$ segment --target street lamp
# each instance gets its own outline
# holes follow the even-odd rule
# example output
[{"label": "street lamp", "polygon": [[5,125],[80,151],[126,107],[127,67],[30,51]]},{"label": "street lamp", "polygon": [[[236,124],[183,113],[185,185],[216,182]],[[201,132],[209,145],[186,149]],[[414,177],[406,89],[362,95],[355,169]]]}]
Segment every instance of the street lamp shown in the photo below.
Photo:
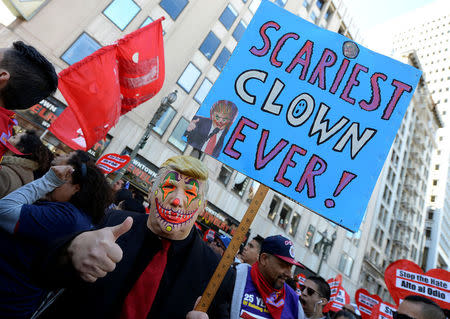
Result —
[{"label": "street lamp", "polygon": [[336,231],[332,234],[331,239],[332,240],[328,239],[327,231],[326,229],[324,233],[318,233],[322,235],[322,239],[319,242],[321,246],[322,253],[319,265],[317,272],[317,275],[320,275],[320,272],[323,261],[326,259],[337,237],[337,235]]},{"label": "street lamp", "polygon": [[140,140],[129,156],[130,156],[130,160],[117,174],[114,179],[113,183],[121,179],[125,171],[132,161],[136,156],[139,150],[143,148],[147,141],[150,136],[152,130],[161,117],[167,110],[169,106],[176,101],[177,97],[177,90],[175,90],[163,98],[161,102],[159,107],[148,124],[145,131]]}]

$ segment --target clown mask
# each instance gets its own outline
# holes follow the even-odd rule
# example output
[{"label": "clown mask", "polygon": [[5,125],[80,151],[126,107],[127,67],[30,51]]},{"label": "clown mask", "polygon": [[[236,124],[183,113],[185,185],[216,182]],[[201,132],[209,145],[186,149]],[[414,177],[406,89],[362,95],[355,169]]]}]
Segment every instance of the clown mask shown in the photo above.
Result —
[{"label": "clown mask", "polygon": [[203,192],[203,182],[194,178],[185,175],[173,170],[165,170],[152,188],[149,195],[150,209],[150,213],[148,221],[148,227],[156,234],[168,239],[179,240],[186,238],[190,231],[200,212],[204,209]]}]

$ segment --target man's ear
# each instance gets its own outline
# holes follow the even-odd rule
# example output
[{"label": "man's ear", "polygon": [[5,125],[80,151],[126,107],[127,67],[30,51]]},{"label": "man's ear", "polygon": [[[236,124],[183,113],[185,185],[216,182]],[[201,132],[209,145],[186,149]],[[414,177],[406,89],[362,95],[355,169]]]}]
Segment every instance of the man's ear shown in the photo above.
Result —
[{"label": "man's ear", "polygon": [[0,89],[3,89],[6,85],[10,78],[10,73],[5,69],[1,69],[0,67]]}]

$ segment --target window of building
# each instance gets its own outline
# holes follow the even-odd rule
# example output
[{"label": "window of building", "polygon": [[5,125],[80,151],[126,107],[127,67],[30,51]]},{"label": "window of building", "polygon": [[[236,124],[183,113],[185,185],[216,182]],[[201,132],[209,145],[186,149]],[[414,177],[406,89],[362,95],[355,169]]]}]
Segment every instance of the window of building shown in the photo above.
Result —
[{"label": "window of building", "polygon": [[319,232],[317,233],[314,239],[313,253],[319,256],[322,249],[323,245],[323,237],[321,233]]},{"label": "window of building", "polygon": [[210,60],[216,51],[221,41],[219,39],[211,30],[201,45],[199,49],[205,56],[208,60]]},{"label": "window of building", "polygon": [[435,166],[435,170],[439,170],[440,167],[439,164],[436,164]]},{"label": "window of building", "polygon": [[168,141],[170,143],[180,150],[183,153],[186,148],[187,144],[184,137],[183,136],[189,124],[189,121],[183,117],[178,121],[178,122],[175,128],[169,138]]},{"label": "window of building", "polygon": [[436,199],[436,196],[434,195],[432,195],[430,199],[430,201],[434,203]]},{"label": "window of building", "polygon": [[253,0],[249,6],[249,10],[254,14],[259,6],[261,2],[261,0]]},{"label": "window of building", "polygon": [[153,22],[154,21],[151,17],[147,17],[140,26],[140,28],[141,28]]},{"label": "window of building", "polygon": [[339,264],[338,267],[339,271],[343,273],[350,278],[352,269],[353,263],[353,258],[352,258],[345,253],[343,253],[340,258]]},{"label": "window of building", "polygon": [[232,35],[235,40],[239,42],[243,35],[245,31],[247,26],[245,22],[242,20],[241,20],[234,30]]},{"label": "window of building", "polygon": [[133,0],[113,0],[103,12],[103,14],[121,30],[123,31],[126,27],[134,18],[138,14],[141,9]]},{"label": "window of building", "polygon": [[316,22],[317,18],[317,17],[314,11],[312,11],[310,15],[311,20],[314,22]]},{"label": "window of building", "polygon": [[224,47],[219,55],[216,60],[214,64],[215,67],[220,71],[222,71],[223,67],[224,67],[228,60],[231,55],[231,53],[228,49]]},{"label": "window of building", "polygon": [[316,3],[317,7],[320,9],[322,9],[324,2],[324,0],[317,0]]},{"label": "window of building", "polygon": [[165,113],[162,115],[156,124],[153,128],[153,131],[162,136],[173,119],[176,113],[175,109],[173,107],[169,106]]},{"label": "window of building", "polygon": [[436,186],[438,182],[438,180],[434,179],[432,183],[434,185],[432,186]]},{"label": "window of building", "polygon": [[219,16],[219,21],[224,25],[227,30],[229,30],[237,17],[238,14],[237,13],[235,9],[230,5],[228,5],[225,9],[220,17]]},{"label": "window of building", "polygon": [[249,183],[250,179],[246,176],[243,174],[239,172],[237,172],[232,189],[235,193],[241,197],[242,197]]},{"label": "window of building", "polygon": [[274,3],[281,7],[284,7],[287,1],[288,0],[274,0]]},{"label": "window of building", "polygon": [[218,178],[218,180],[226,186],[228,183],[232,174],[233,170],[227,166],[226,165],[222,165]]},{"label": "window of building", "polygon": [[280,212],[280,218],[278,224],[278,226],[282,228],[282,229],[286,229],[286,227],[288,224],[289,220],[292,210],[289,206],[285,205],[284,204]]},{"label": "window of building", "polygon": [[192,88],[195,84],[201,73],[201,71],[191,62],[190,62],[176,83],[188,93],[192,90]]},{"label": "window of building", "polygon": [[315,231],[315,227],[314,226],[310,224],[306,233],[305,240],[305,245],[306,247],[310,247],[312,242],[312,240],[314,236]]},{"label": "window of building", "polygon": [[434,212],[431,210],[429,210],[428,213],[428,219],[431,220],[433,219]]},{"label": "window of building", "polygon": [[69,48],[65,52],[61,57],[62,60],[71,65],[81,60],[92,53],[101,48],[101,45],[93,38],[86,33],[83,32]]},{"label": "window of building", "polygon": [[200,104],[203,103],[203,102],[212,86],[214,84],[206,78],[205,78],[197,91],[194,97],[195,101],[196,101]]},{"label": "window of building", "polygon": [[326,21],[330,21],[329,20],[331,17],[333,13],[333,9],[331,8],[329,8],[326,12],[324,16],[324,18]]},{"label": "window of building", "polygon": [[431,237],[431,228],[427,227],[425,230],[425,237],[428,239],[432,238]]},{"label": "window of building", "polygon": [[169,15],[173,20],[176,20],[177,18],[189,2],[188,0],[161,0],[160,5]]},{"label": "window of building", "polygon": [[307,0],[303,0],[303,7],[308,8],[309,5],[309,1]]},{"label": "window of building", "polygon": [[295,213],[294,213],[291,220],[289,229],[289,233],[291,236],[295,236],[297,231],[298,227],[301,217],[299,214]]},{"label": "window of building", "polygon": [[273,221],[274,220],[281,202],[280,198],[279,198],[276,196],[274,196],[272,200],[270,205],[268,214],[268,218]]}]

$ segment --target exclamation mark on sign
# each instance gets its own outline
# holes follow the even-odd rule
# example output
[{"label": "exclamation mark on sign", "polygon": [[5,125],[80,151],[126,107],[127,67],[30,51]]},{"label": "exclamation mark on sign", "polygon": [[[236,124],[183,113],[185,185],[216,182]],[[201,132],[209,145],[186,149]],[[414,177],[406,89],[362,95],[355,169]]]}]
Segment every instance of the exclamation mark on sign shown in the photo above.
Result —
[{"label": "exclamation mark on sign", "polygon": [[[338,185],[335,190],[333,194],[334,197],[337,197],[341,192],[353,179],[357,177],[358,176],[350,172],[344,171],[342,175]],[[333,208],[335,205],[335,200],[329,198],[325,200],[325,206],[328,208]]]}]

